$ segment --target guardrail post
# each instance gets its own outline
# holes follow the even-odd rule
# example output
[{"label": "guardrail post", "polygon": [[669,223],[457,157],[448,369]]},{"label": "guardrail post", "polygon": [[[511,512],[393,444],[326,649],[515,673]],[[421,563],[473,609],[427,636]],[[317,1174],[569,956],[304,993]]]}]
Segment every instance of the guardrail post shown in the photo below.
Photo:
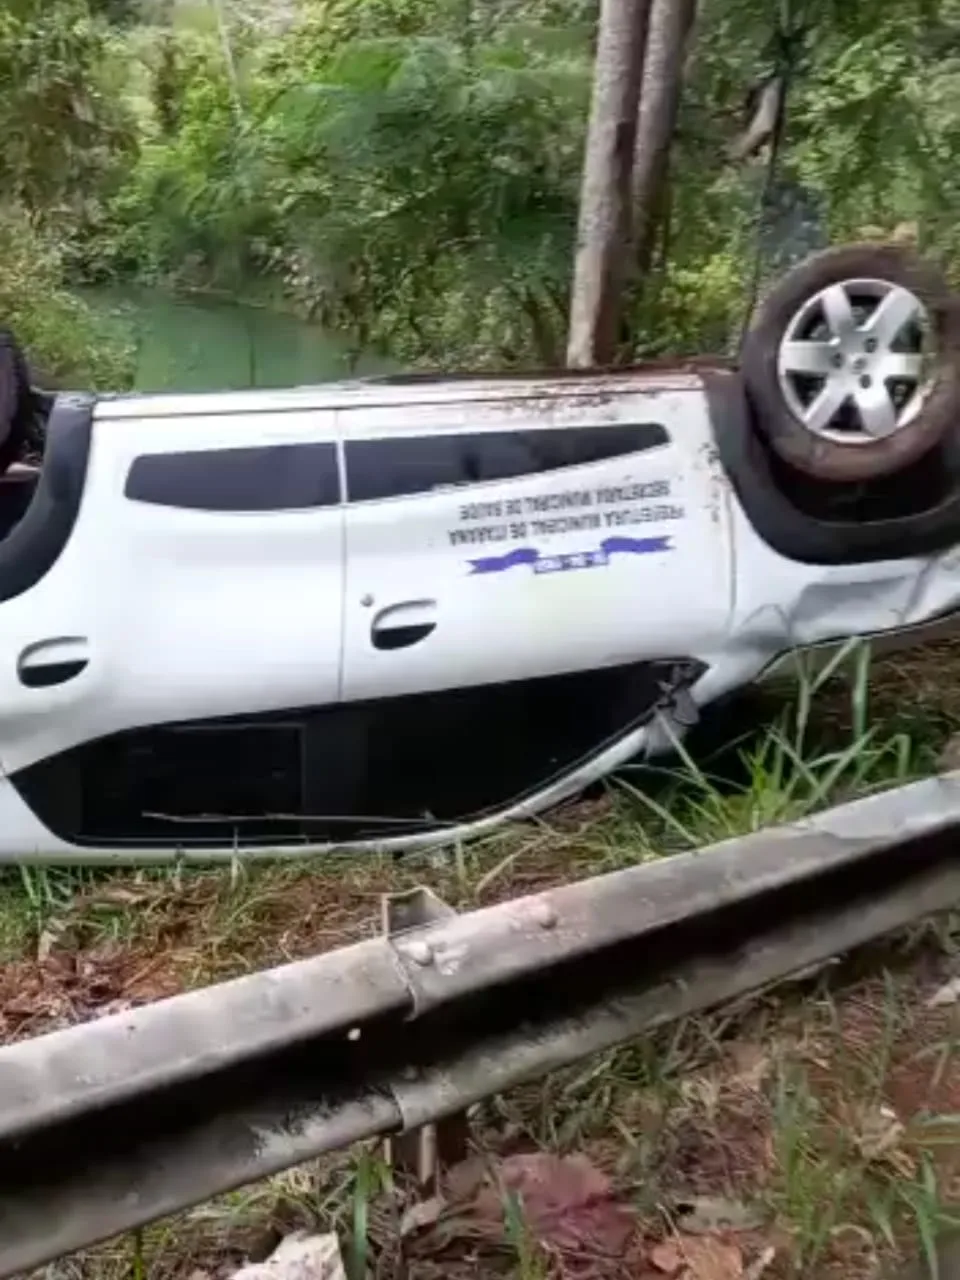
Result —
[{"label": "guardrail post", "polygon": [[[466,1157],[469,1133],[468,1117],[465,1111],[414,1130],[384,1139],[383,1147],[384,1157],[388,1167],[404,1170],[413,1176],[420,1192],[428,1196],[436,1192],[439,1169],[458,1163]],[[384,934],[391,938],[406,931],[456,916],[457,912],[426,886],[419,886],[411,890],[381,895],[381,927]]]}]

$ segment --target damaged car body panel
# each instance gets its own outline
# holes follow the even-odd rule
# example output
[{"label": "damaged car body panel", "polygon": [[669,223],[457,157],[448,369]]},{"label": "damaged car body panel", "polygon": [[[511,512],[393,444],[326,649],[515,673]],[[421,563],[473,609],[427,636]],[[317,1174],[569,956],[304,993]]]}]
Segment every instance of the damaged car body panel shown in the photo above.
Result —
[{"label": "damaged car body panel", "polygon": [[875,529],[872,543],[792,508],[788,493],[770,499],[736,372],[695,366],[548,377],[403,378],[221,395],[57,399],[48,426],[46,456],[32,500],[0,545],[0,860],[125,861],[309,852],[342,847],[400,849],[465,837],[552,806],[637,756],[668,750],[712,700],[757,679],[793,650],[862,635],[894,633],[946,616],[960,604],[956,530],[949,523],[914,552],[908,532]]}]

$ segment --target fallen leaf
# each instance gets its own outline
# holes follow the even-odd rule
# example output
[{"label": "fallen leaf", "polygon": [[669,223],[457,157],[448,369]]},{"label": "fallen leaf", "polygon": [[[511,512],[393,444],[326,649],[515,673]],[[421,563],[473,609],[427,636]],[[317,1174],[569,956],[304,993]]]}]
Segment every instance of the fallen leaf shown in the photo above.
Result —
[{"label": "fallen leaf", "polygon": [[49,960],[54,949],[60,941],[65,931],[66,925],[63,920],[50,920],[40,933],[37,941],[36,956],[38,963],[43,964]]},{"label": "fallen leaf", "polygon": [[548,1153],[525,1153],[508,1156],[496,1169],[496,1184],[488,1180],[478,1193],[473,1203],[473,1215],[496,1225],[501,1232],[508,1195],[517,1197],[525,1227],[536,1241],[555,1252],[606,1257],[621,1257],[636,1231],[637,1221],[632,1210],[616,1198],[609,1179],[583,1155],[562,1158]]},{"label": "fallen leaf", "polygon": [[676,1276],[686,1265],[685,1258],[679,1244],[676,1240],[671,1239],[658,1243],[649,1252],[648,1260],[654,1268],[668,1276]]},{"label": "fallen leaf", "polygon": [[717,1077],[706,1075],[693,1075],[682,1080],[680,1085],[681,1095],[684,1099],[703,1110],[709,1116],[715,1114],[719,1105],[724,1086],[724,1082]]},{"label": "fallen leaf", "polygon": [[336,1234],[314,1235],[296,1233],[285,1238],[265,1262],[249,1264],[233,1273],[232,1280],[346,1280],[346,1275]]},{"label": "fallen leaf", "polygon": [[943,984],[926,1002],[928,1008],[934,1008],[947,1006],[955,1004],[960,998],[960,975]]},{"label": "fallen leaf", "polygon": [[681,1234],[676,1237],[686,1268],[682,1274],[684,1280],[740,1280],[743,1276],[743,1256],[739,1247],[716,1236],[692,1236]]},{"label": "fallen leaf", "polygon": [[488,1172],[488,1162],[481,1156],[470,1156],[465,1160],[457,1162],[445,1170],[442,1175],[443,1188],[447,1199],[453,1202],[464,1202],[473,1198],[486,1179]]},{"label": "fallen leaf", "polygon": [[772,1246],[767,1246],[750,1265],[744,1275],[744,1280],[758,1280],[772,1264],[776,1257],[776,1248]]},{"label": "fallen leaf", "polygon": [[399,1231],[402,1238],[436,1224],[440,1217],[445,1206],[443,1200],[439,1197],[432,1197],[428,1199],[412,1204],[405,1211],[401,1219]]},{"label": "fallen leaf", "polygon": [[899,1173],[908,1176],[914,1172],[914,1163],[910,1154],[904,1150],[902,1144],[907,1131],[895,1112],[887,1103],[874,1106],[854,1106],[850,1108],[851,1126],[854,1141],[864,1159],[871,1163],[886,1163]]},{"label": "fallen leaf", "polygon": [[149,900],[151,894],[143,889],[138,890],[119,885],[115,886],[106,886],[96,891],[87,901],[88,905],[94,906],[103,905],[111,905],[126,906],[137,905]]},{"label": "fallen leaf", "polygon": [[729,1051],[733,1067],[733,1074],[730,1081],[752,1091],[759,1090],[769,1075],[771,1068],[771,1058],[762,1045],[741,1040],[730,1045]]}]

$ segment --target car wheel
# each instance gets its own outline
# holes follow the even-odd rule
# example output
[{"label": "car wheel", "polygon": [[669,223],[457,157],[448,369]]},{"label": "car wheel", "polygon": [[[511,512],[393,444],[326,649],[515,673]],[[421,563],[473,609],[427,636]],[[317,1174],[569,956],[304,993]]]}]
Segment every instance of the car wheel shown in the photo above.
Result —
[{"label": "car wheel", "polygon": [[828,249],[806,260],[780,280],[757,309],[744,340],[740,364],[757,429],[781,459],[813,477],[831,481],[865,481],[902,470],[960,428],[960,304],[938,271],[902,246],[867,244]]}]

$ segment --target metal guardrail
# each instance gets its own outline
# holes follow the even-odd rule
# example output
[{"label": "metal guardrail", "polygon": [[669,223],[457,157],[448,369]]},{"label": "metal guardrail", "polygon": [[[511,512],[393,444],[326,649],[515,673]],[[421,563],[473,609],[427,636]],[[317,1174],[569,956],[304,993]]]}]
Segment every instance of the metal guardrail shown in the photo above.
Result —
[{"label": "metal guardrail", "polygon": [[433,921],[298,962],[0,1049],[0,1276],[12,1275],[357,1140],[407,1133],[457,1113],[487,1096],[668,1022],[767,986],[960,900],[960,771],[870,797],[787,826],[460,915],[443,912]]}]

